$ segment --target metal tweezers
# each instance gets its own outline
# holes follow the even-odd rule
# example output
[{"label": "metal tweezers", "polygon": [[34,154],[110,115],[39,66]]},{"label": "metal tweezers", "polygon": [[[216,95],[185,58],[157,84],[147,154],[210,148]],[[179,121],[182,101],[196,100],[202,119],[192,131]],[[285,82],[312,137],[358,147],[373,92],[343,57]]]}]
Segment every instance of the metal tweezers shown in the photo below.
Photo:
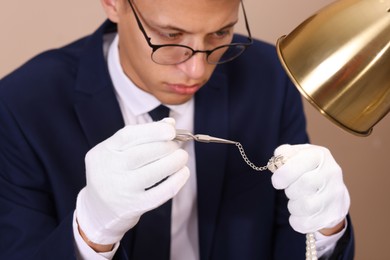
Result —
[{"label": "metal tweezers", "polygon": [[194,134],[187,130],[179,129],[176,130],[176,135],[175,140],[182,141],[186,142],[187,141],[193,140],[198,142],[211,143],[215,143],[234,144],[238,144],[236,143],[238,142],[225,139],[215,137],[207,135],[201,134]]}]

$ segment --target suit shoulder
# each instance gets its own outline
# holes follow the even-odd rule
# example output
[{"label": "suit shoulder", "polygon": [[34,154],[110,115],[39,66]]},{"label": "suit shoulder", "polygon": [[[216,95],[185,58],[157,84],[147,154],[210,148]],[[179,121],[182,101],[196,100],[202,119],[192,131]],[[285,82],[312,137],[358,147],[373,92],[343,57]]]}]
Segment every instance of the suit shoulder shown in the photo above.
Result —
[{"label": "suit shoulder", "polygon": [[71,98],[70,94],[77,76],[80,57],[82,55],[85,39],[82,39],[60,48],[48,50],[37,55],[0,80],[0,100],[12,107],[25,107],[33,103],[43,103],[49,100],[63,100]]},{"label": "suit shoulder", "polygon": [[45,85],[45,82],[52,81],[61,80],[65,78],[69,78],[75,75],[77,71],[77,65],[84,45],[86,40],[85,37],[63,47],[45,51],[35,56],[10,73],[0,80],[0,93],[13,89],[21,91],[28,86],[36,85]]},{"label": "suit shoulder", "polygon": [[[228,63],[224,64],[223,69],[227,69],[230,72],[239,71],[241,75],[243,72],[246,76],[251,75],[276,75],[284,75],[285,73],[278,57],[275,45],[257,39],[253,39],[253,44],[248,47],[241,56],[234,60]],[[236,35],[233,41],[240,42],[248,42],[247,38],[241,35]],[[237,73],[229,73],[227,73],[233,75]]]},{"label": "suit shoulder", "polygon": [[[258,51],[268,53],[275,53],[276,51],[275,45],[260,39],[254,38],[253,39],[253,44],[246,50],[253,51]],[[240,34],[235,34],[234,39],[233,37],[233,42],[248,42],[248,38],[247,37]]]}]

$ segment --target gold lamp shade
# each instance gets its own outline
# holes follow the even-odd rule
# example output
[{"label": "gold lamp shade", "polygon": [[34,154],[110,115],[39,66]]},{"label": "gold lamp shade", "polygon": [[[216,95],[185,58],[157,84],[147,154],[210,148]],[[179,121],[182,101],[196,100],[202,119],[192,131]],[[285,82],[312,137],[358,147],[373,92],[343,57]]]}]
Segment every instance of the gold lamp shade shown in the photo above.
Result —
[{"label": "gold lamp shade", "polygon": [[280,38],[277,42],[278,55],[285,69],[303,96],[323,114],[345,130],[360,136],[366,136],[370,134],[374,125],[380,121],[390,110],[390,0],[340,0],[328,5],[306,20],[288,35]]}]

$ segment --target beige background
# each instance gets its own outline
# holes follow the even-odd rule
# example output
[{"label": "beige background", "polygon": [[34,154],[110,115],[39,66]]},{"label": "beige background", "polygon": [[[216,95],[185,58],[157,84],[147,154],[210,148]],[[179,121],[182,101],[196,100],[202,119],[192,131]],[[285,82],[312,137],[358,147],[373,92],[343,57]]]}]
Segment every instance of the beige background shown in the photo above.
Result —
[{"label": "beige background", "polygon": [[[352,199],[351,211],[356,235],[356,259],[390,259],[387,236],[390,232],[390,205],[386,203],[390,193],[388,186],[390,180],[387,164],[390,138],[388,134],[390,129],[390,116],[387,117],[376,126],[372,135],[365,138],[353,136],[335,126],[317,112],[305,101],[308,118],[308,130],[313,143],[326,146],[331,150],[344,170],[345,180],[349,188]],[[0,1],[0,58],[0,78],[14,69],[26,60],[39,52],[46,49],[60,46],[93,30],[105,19],[100,6],[99,1],[87,0],[82,1],[78,0],[56,1],[49,0],[31,1]],[[254,35],[269,42],[274,43],[278,37],[289,32],[302,21],[318,9],[331,2],[330,0],[244,0],[251,28]],[[238,29],[243,30],[242,23]]]}]

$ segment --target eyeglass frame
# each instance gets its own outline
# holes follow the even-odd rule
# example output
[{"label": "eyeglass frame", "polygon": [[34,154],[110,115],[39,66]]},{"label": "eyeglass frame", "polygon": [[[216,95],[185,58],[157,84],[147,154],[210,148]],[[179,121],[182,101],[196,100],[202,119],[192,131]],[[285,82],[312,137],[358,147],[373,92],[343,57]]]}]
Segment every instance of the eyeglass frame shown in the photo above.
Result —
[{"label": "eyeglass frame", "polygon": [[[250,41],[247,43],[232,43],[219,46],[211,50],[195,50],[189,46],[185,45],[177,44],[155,44],[151,43],[151,37],[148,36],[144,27],[133,5],[130,0],[127,0],[134,14],[138,27],[142,33],[149,46],[152,50],[151,56],[151,60],[157,64],[164,65],[176,65],[185,62],[193,57],[197,53],[206,53],[206,61],[210,64],[214,64],[214,65],[226,63],[233,60],[241,55],[247,48],[253,44],[253,40],[250,29],[244,5],[242,0],[240,0],[241,6],[243,11],[245,26],[248,33],[248,37],[246,38]],[[163,47],[181,47],[186,48],[192,51],[192,54],[182,61],[176,63],[170,64],[164,64],[156,62],[153,58],[153,54],[159,49]],[[240,54],[236,56],[221,62],[210,63],[207,58],[215,51],[222,48],[230,47],[232,46],[243,46],[244,50]]]}]

